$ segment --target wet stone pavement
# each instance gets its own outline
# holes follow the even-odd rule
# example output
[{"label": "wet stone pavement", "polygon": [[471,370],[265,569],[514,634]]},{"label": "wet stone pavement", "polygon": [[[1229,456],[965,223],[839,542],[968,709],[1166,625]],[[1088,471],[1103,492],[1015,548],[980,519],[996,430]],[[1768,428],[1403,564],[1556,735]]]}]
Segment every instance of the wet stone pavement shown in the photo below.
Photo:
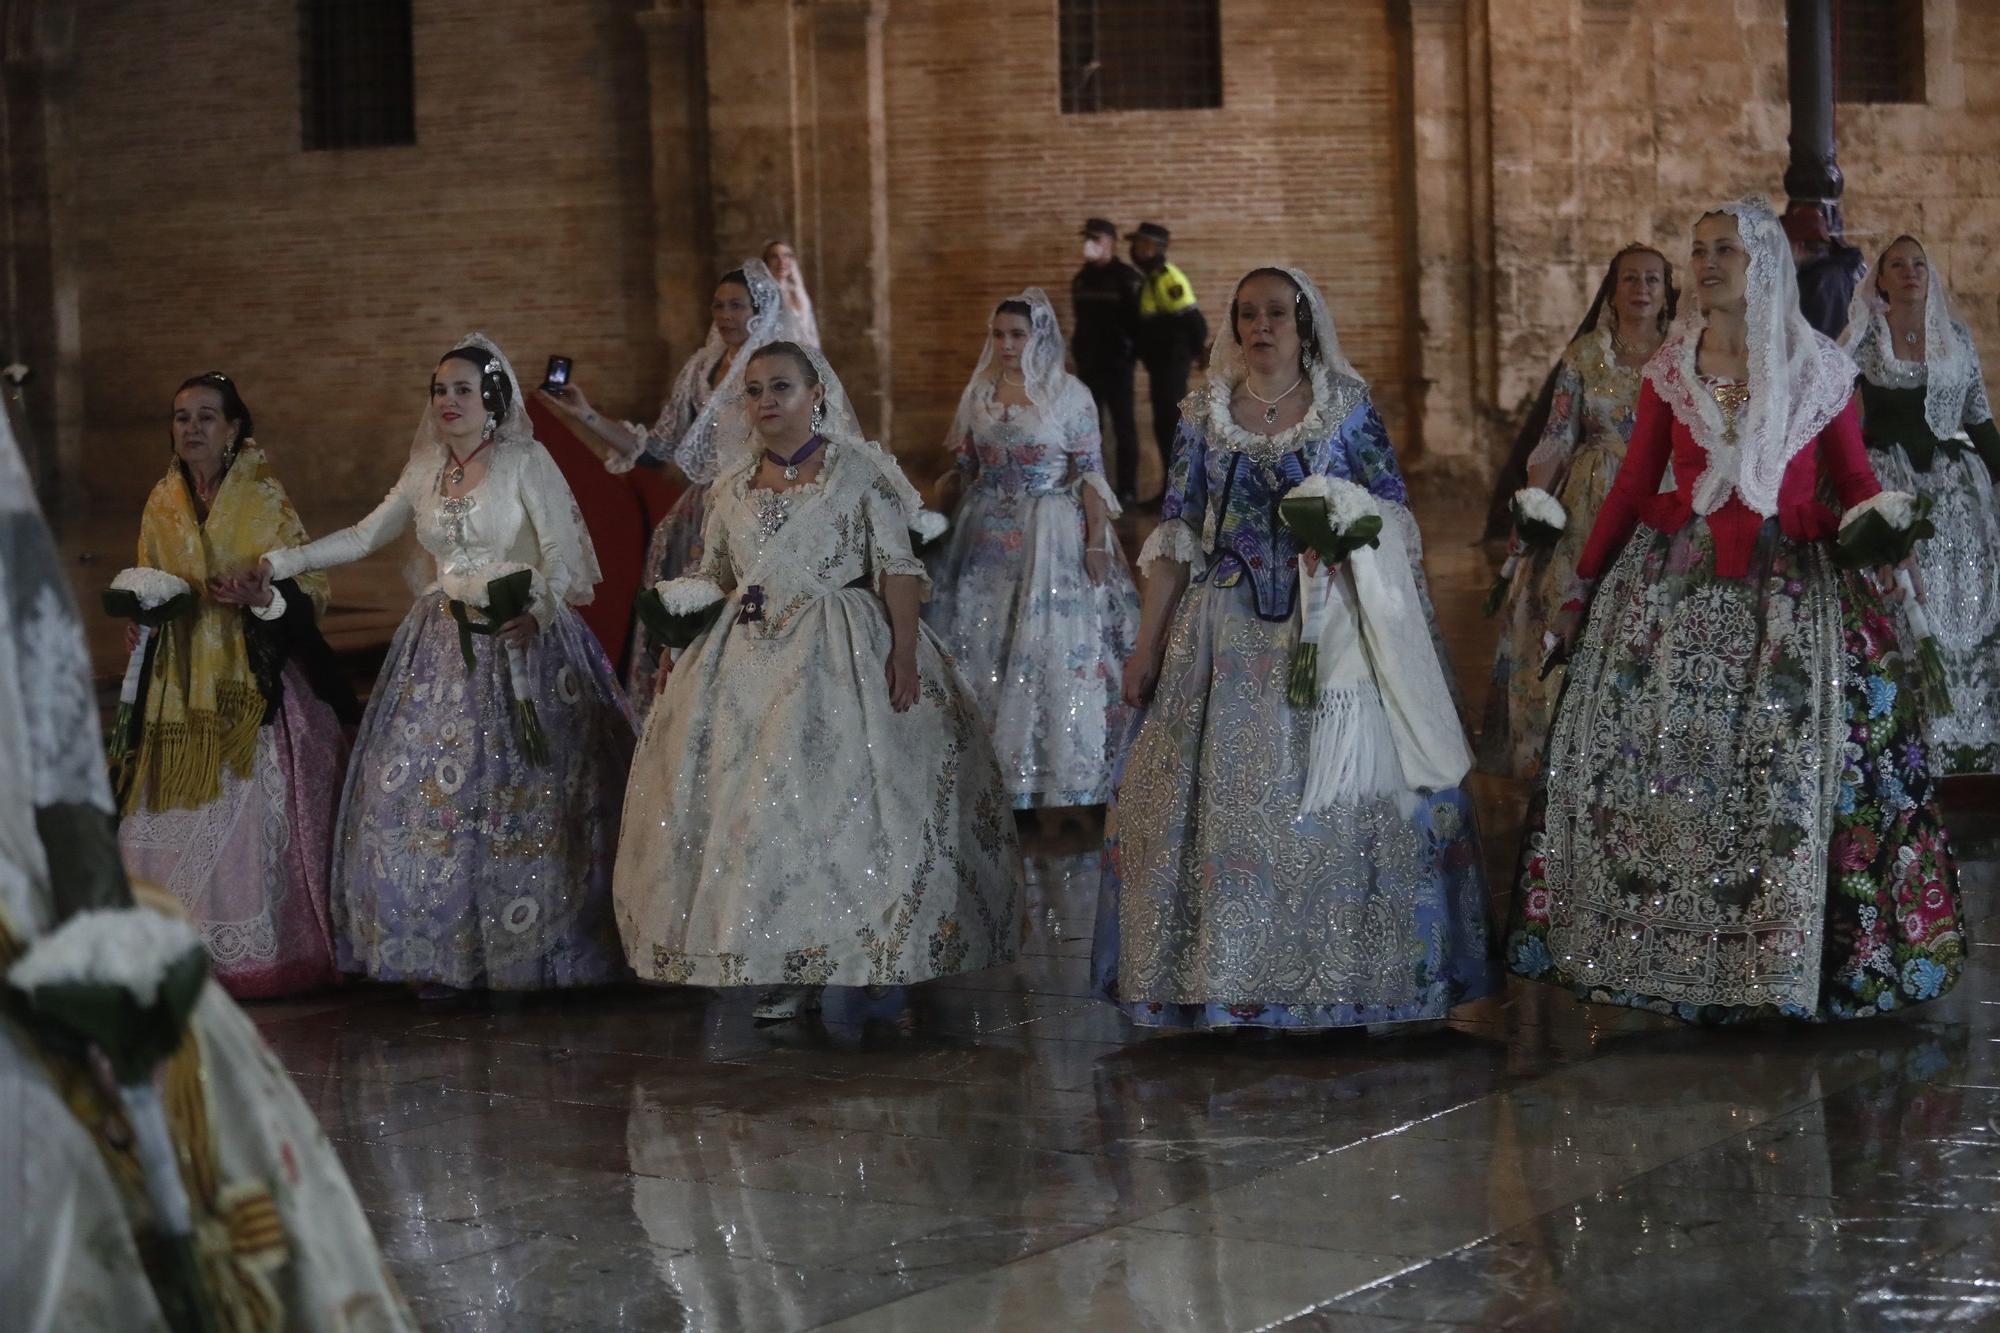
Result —
[{"label": "wet stone pavement", "polygon": [[[879,998],[831,993],[821,1020],[759,1027],[748,994],[649,989],[421,1005],[398,992],[363,987],[326,1000],[251,1008],[339,1148],[401,1284],[428,1328],[440,1330],[1139,1329],[1380,1331],[1463,1329],[1868,1329],[2000,1327],[2000,942],[1981,945],[1955,994],[1908,1016],[1824,1028],[1698,1032],[1649,1014],[1589,1007],[1527,982],[1423,1034],[1304,1037],[1144,1035],[1089,995],[1087,966],[1097,864],[1085,834],[1033,841],[1030,942],[1016,965]],[[1996,942],[1994,862],[1972,866],[1974,918]]]}]

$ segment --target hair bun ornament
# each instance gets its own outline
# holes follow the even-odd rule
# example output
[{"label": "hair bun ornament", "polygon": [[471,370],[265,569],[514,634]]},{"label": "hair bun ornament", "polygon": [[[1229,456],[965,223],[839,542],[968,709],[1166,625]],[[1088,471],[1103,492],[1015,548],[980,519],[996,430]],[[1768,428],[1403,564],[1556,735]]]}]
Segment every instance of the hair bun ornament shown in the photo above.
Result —
[{"label": "hair bun ornament", "polygon": [[496,357],[491,357],[486,362],[483,368],[484,373],[490,375],[497,375],[502,371],[501,361]]}]

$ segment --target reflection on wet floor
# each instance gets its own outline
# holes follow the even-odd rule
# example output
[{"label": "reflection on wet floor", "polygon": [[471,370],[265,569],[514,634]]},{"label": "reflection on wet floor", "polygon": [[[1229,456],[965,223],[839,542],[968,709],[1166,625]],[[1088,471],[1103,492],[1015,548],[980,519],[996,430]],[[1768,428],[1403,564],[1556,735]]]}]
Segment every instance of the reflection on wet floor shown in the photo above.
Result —
[{"label": "reflection on wet floor", "polygon": [[[1800,1329],[2000,1326],[2000,986],[1994,945],[1980,945],[1957,993],[1908,1017],[1815,1029],[1696,1032],[1649,1014],[1589,1007],[1525,982],[1438,1030],[1399,1036],[1163,1036],[1134,1032],[1088,993],[1088,947],[1098,868],[1087,834],[1034,842],[1029,951],[1013,966],[904,992],[834,995],[820,1020],[759,1028],[747,993],[647,989],[425,1006],[383,989],[252,1010],[337,1143],[403,1286],[430,1329],[866,1329]],[[1974,863],[1971,917],[1992,924],[1991,860]]]}]

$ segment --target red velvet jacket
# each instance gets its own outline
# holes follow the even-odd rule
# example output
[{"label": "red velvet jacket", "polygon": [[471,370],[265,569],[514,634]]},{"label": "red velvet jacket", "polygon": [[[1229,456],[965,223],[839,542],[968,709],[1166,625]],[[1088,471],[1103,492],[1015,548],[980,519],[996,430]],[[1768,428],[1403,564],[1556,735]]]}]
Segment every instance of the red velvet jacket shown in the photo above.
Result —
[{"label": "red velvet jacket", "polygon": [[[1707,465],[1707,454],[1647,382],[1642,385],[1632,437],[1623,463],[1598,515],[1577,568],[1579,577],[1596,580],[1641,522],[1659,532],[1677,532],[1695,518],[1692,501],[1696,483]],[[1850,507],[1878,493],[1881,488],[1866,457],[1855,399],[1851,398],[1819,436],[1790,461],[1780,486],[1777,517],[1784,535],[1798,541],[1830,540],[1836,533],[1840,515],[1815,498],[1822,470],[1843,506]],[[1735,495],[1707,517],[1716,552],[1716,574],[1723,577],[1744,577],[1763,518]],[[1676,485],[1672,492],[1656,493],[1671,456]]]}]

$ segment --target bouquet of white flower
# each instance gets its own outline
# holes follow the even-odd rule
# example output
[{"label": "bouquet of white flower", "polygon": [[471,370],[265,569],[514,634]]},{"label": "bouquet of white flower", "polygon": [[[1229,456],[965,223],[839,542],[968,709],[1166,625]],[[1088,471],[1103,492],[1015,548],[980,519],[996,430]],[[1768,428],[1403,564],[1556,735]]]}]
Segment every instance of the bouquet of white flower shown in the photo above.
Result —
[{"label": "bouquet of white flower", "polygon": [[51,1044],[99,1051],[110,1067],[157,1223],[167,1243],[178,1311],[175,1326],[207,1330],[219,1328],[208,1304],[195,1244],[191,1207],[155,1078],[156,1070],[183,1044],[190,1016],[208,976],[208,958],[199,937],[186,923],[140,908],[81,912],[32,945],[7,973],[7,984],[20,995],[27,1013]]},{"label": "bouquet of white flower", "polygon": [[[450,600],[450,612],[458,625],[461,653],[469,673],[475,666],[471,635],[497,633],[501,626],[528,612],[533,603],[535,571],[526,565],[498,561],[464,573],[441,575],[440,586]],[[505,648],[513,706],[524,756],[530,764],[539,767],[548,764],[547,742],[535,706],[526,649],[507,642]],[[483,611],[483,619],[474,622],[468,611]]]},{"label": "bouquet of white flower", "polygon": [[[1377,498],[1363,487],[1342,479],[1315,474],[1287,493],[1279,503],[1279,518],[1300,543],[1314,551],[1327,566],[1338,564],[1358,549],[1378,545],[1384,518]],[[1302,626],[1288,681],[1288,700],[1295,708],[1313,707],[1318,697],[1318,645],[1325,599],[1313,600],[1301,596]],[[1301,588],[1308,583],[1302,573]]]},{"label": "bouquet of white flower", "polygon": [[1509,504],[1519,542],[1510,550],[1496,579],[1490,587],[1483,614],[1491,616],[1497,612],[1504,600],[1525,551],[1550,547],[1560,539],[1567,527],[1567,514],[1560,502],[1547,491],[1534,486],[1516,491]]},{"label": "bouquet of white flower", "polygon": [[[1840,520],[1834,551],[1836,563],[1851,570],[1899,565],[1911,555],[1917,541],[1935,537],[1935,526],[1929,517],[1932,501],[1906,492],[1884,490],[1848,509]],[[1921,686],[1926,706],[1934,716],[1948,715],[1952,710],[1943,660],[1925,610],[1908,569],[1897,568],[1895,576],[1916,649]]]},{"label": "bouquet of white flower", "polygon": [[136,700],[149,651],[158,629],[196,609],[196,593],[184,579],[161,570],[134,566],[120,572],[101,596],[106,614],[135,622],[137,635],[120,688],[119,701],[107,742],[108,757],[113,764],[121,763],[136,750]]},{"label": "bouquet of white flower", "polygon": [[717,620],[725,595],[720,586],[711,579],[694,576],[684,576],[668,581],[659,581],[639,594],[636,609],[642,623],[650,636],[676,654],[688,647]]}]

